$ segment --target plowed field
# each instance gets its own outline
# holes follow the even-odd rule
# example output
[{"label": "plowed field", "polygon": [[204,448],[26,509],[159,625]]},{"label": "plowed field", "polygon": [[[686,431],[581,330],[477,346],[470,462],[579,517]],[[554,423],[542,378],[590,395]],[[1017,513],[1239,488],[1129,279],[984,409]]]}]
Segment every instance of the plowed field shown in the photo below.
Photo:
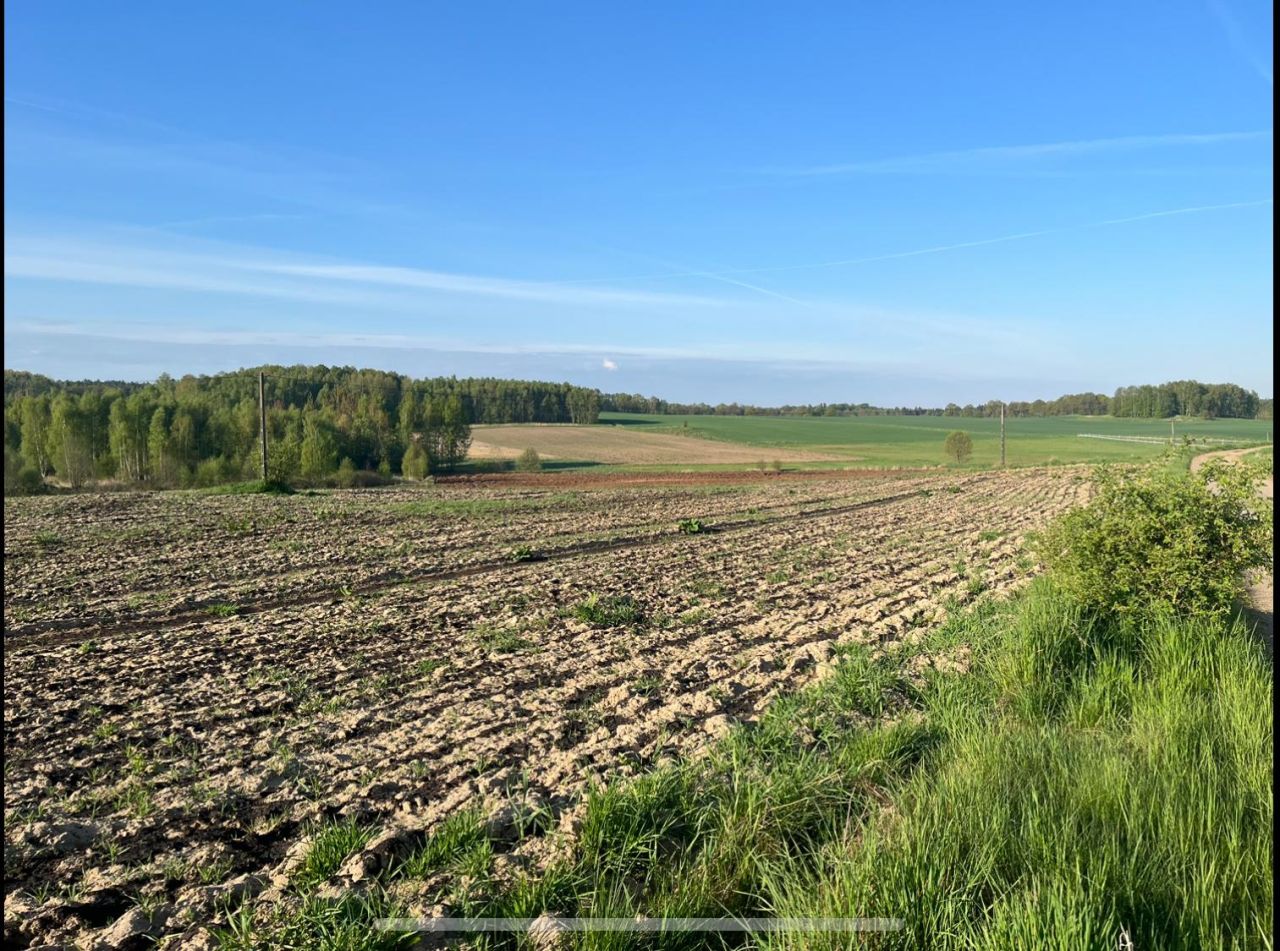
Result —
[{"label": "plowed field", "polygon": [[[453,485],[276,497],[128,494],[5,500],[5,793],[6,943],[67,941],[100,934],[141,900],[170,933],[192,935],[218,918],[228,892],[281,888],[313,822],[338,815],[389,828],[422,829],[475,800],[498,812],[515,804],[559,821],[591,778],[642,770],[662,758],[693,751],[736,719],[751,719],[776,695],[821,674],[837,642],[903,639],[953,605],[1016,584],[1032,566],[1021,551],[1024,534],[1089,496],[1085,472],[1063,468],[950,476],[771,480],[721,486],[669,485],[548,491],[529,486]],[[700,518],[708,530],[682,535],[675,523]]]}]

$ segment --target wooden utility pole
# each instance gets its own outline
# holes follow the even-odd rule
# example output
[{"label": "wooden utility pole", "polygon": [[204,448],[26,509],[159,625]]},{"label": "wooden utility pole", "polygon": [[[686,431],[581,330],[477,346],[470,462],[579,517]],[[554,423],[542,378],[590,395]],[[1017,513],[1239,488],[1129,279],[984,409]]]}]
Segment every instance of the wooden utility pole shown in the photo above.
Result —
[{"label": "wooden utility pole", "polygon": [[1005,425],[1005,405],[1003,400],[1001,404],[1000,425],[1000,466],[1003,468],[1006,464],[1006,448]]},{"label": "wooden utility pole", "polygon": [[266,422],[265,389],[265,382],[264,373],[259,371],[259,395],[261,450],[261,465],[262,479],[265,483],[268,478],[268,442]]}]

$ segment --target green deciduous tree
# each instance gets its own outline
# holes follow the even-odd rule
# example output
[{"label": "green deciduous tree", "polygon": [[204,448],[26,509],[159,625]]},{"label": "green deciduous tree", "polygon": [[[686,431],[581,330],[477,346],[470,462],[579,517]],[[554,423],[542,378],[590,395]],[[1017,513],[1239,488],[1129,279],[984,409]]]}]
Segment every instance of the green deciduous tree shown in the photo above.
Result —
[{"label": "green deciduous tree", "polygon": [[946,438],[944,444],[944,450],[947,456],[958,463],[962,463],[972,456],[973,445],[970,435],[964,431],[952,431]]}]

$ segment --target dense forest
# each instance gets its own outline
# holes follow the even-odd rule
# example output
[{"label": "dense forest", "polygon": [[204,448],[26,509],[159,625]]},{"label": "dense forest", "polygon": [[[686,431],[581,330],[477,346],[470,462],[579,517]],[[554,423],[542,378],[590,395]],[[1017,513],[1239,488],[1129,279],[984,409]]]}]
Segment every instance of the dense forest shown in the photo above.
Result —
[{"label": "dense forest", "polygon": [[[1178,381],[1154,386],[1121,387],[1112,397],[1096,393],[1068,394],[1053,400],[1013,401],[1004,404],[1006,413],[1013,416],[1105,415],[1156,418],[1182,415],[1206,418],[1271,418],[1272,401],[1234,384],[1204,384],[1194,381]],[[879,407],[864,403],[829,403],[767,407],[739,404],[678,403],[632,394],[603,394],[601,398],[601,410],[611,412],[688,415],[765,416],[911,416],[934,415],[961,417],[990,417],[999,415],[1002,402],[995,400],[977,405],[947,404],[945,408],[907,407]]]},{"label": "dense forest", "polygon": [[[6,370],[4,387],[6,491],[32,490],[53,474],[73,488],[101,478],[160,487],[212,485],[260,476],[258,369],[207,376],[162,377],[152,384],[61,382],[33,374]],[[361,472],[417,478],[456,466],[467,455],[471,423],[524,422],[595,422],[599,412],[599,393],[567,384],[489,379],[414,379],[389,372],[348,368],[264,366],[270,479],[289,482],[356,482]]]},{"label": "dense forest", "polygon": [[[601,411],[671,414],[822,416],[889,415],[996,416],[1001,402],[940,408],[888,408],[842,403],[767,408],[736,404],[682,404],[639,395],[608,394],[568,384],[510,380],[439,378],[417,380],[391,372],[346,367],[271,366],[208,376],[161,377],[153,383],[60,381],[22,371],[4,371],[5,492],[39,491],[49,476],[75,488],[100,479],[157,487],[208,486],[260,476],[258,372],[264,372],[270,480],[316,484],[362,484],[399,475],[413,479],[456,467],[466,456],[472,423],[595,423]],[[1120,387],[1112,397],[1094,393],[1066,395],[1052,401],[1007,402],[1005,411],[1015,416],[1095,414],[1136,417],[1271,417],[1272,401],[1235,385],[1178,381],[1155,386]]]}]

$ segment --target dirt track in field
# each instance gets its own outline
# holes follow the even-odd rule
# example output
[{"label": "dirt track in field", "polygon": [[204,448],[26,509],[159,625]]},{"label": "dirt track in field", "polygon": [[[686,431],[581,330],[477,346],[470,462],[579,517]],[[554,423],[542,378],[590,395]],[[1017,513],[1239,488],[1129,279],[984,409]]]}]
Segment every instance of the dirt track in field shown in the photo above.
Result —
[{"label": "dirt track in field", "polygon": [[773,461],[788,462],[841,460],[854,461],[857,456],[777,448],[758,447],[674,434],[639,431],[633,426],[546,424],[482,425],[473,427],[469,457],[476,459],[515,459],[525,449],[532,448],[549,461],[559,459],[589,461],[605,464],[670,465],[714,464],[748,464]]},{"label": "dirt track in field", "polygon": [[[283,888],[311,821],[340,814],[391,829],[425,829],[468,803],[568,816],[588,780],[643,771],[662,759],[694,752],[736,720],[753,718],[777,695],[822,674],[839,643],[903,640],[956,604],[1016,585],[1031,565],[1019,561],[1023,535],[1090,494],[1083,471],[1056,469],[903,479],[776,481],[709,489],[698,486],[627,488],[563,493],[461,486],[273,498],[164,495],[87,496],[5,501],[6,619],[66,621],[75,640],[34,632],[5,639],[6,942],[79,940],[111,926],[140,896],[172,912],[165,928],[190,940],[218,918],[217,898],[231,888]],[[412,559],[433,571],[488,566],[482,574],[411,581],[359,592],[392,561]],[[574,613],[592,595],[631,598],[637,618],[597,625]],[[496,565],[492,554],[527,541],[560,555],[545,561]],[[205,604],[215,596],[256,608],[243,616],[182,613],[186,597]],[[689,516],[735,530],[684,536],[674,532],[674,520]],[[586,534],[592,542],[648,537],[653,543],[573,551]],[[537,861],[537,838],[511,855],[512,862]],[[75,628],[85,617],[117,618],[119,627]],[[343,875],[354,875],[370,855],[356,855]]]}]

